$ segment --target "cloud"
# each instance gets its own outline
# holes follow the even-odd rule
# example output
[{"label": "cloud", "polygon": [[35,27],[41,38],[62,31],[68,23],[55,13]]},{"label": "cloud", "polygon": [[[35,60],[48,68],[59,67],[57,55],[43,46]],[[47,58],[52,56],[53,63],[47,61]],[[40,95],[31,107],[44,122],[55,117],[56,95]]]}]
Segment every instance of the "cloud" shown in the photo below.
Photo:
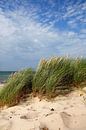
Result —
[{"label": "cloud", "polygon": [[63,17],[66,21],[67,20],[69,26],[74,28],[78,28],[78,26],[84,24],[86,27],[86,12],[85,14],[86,10],[86,2],[82,3],[84,2],[80,3],[80,1],[78,2],[77,3],[72,5],[71,3],[70,7],[69,5],[66,10],[67,10]]},{"label": "cloud", "polygon": [[[86,50],[85,52],[86,44],[86,30],[82,28],[79,29],[79,32],[75,32],[75,30],[70,30],[64,29],[66,30],[60,30],[59,26],[55,28],[55,24],[62,18],[60,16],[59,18],[59,13],[53,12],[51,14],[51,10],[47,10],[46,12],[41,12],[42,17],[44,15],[45,17],[39,19],[40,15],[36,14],[40,11],[38,7],[35,8],[31,7],[33,9],[28,11],[24,8],[22,7],[20,8],[13,11],[3,12],[5,11],[0,10],[0,58],[0,70],[2,70],[7,69],[5,70],[19,69],[23,67],[32,66],[32,67],[36,66],[38,61],[43,57],[47,57],[59,55],[69,55],[74,57],[79,56],[86,56]],[[76,6],[74,10],[72,6],[70,6],[65,13],[62,19],[66,19],[70,17],[74,16],[79,12],[75,12],[75,10],[79,11],[78,10]],[[73,26],[75,28],[77,25],[77,19],[71,19],[67,21],[67,22],[69,26]],[[59,19],[51,19],[53,16],[57,18]],[[85,7],[86,6],[82,5],[83,9],[84,11]],[[83,18],[78,16],[77,18],[79,19]],[[51,0],[51,1],[50,5],[53,1]],[[52,5],[55,6],[55,4]],[[43,22],[40,21],[44,20],[43,21]]]}]

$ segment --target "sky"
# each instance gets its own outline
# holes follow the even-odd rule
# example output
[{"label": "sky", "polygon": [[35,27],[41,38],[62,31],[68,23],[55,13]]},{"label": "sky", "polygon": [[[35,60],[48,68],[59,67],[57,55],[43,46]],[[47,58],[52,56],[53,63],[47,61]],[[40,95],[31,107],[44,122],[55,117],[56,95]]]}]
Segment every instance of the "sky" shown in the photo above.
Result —
[{"label": "sky", "polygon": [[59,56],[80,57],[86,57],[86,0],[0,0],[0,71],[9,70],[19,70],[27,67],[31,67],[35,68],[41,58],[48,58],[54,56]]}]

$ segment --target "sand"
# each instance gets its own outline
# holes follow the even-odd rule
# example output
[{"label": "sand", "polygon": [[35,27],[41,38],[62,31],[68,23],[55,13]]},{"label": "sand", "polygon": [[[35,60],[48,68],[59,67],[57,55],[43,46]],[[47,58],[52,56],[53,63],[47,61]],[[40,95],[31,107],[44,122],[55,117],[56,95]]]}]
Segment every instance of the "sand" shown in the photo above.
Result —
[{"label": "sand", "polygon": [[[70,94],[64,97],[60,96],[61,97],[57,97],[53,100],[49,101],[44,99],[40,101],[40,100],[38,97],[29,99],[28,97],[27,101],[23,102],[22,101],[19,105],[12,107],[9,108],[5,107],[4,108],[0,110],[0,130],[86,130],[86,95],[83,89],[83,91],[76,90]],[[49,128],[47,129],[43,129],[44,127]]]},{"label": "sand", "polygon": [[1,83],[0,82],[0,87],[3,87],[5,85]]}]

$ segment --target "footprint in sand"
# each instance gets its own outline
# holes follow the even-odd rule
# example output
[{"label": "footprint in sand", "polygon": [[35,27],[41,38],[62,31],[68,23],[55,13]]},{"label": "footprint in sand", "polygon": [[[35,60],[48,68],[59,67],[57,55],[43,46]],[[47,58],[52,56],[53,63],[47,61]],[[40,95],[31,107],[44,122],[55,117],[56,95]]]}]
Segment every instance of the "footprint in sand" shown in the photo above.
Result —
[{"label": "footprint in sand", "polygon": [[61,112],[60,114],[64,124],[66,128],[73,130],[86,130],[86,115],[71,115],[66,112]]}]

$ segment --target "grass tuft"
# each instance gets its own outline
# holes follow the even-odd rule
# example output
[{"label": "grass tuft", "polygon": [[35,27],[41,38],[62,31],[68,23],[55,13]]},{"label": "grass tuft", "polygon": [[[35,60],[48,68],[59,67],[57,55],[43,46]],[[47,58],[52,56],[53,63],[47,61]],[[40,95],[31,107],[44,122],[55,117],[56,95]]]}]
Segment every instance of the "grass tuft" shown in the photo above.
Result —
[{"label": "grass tuft", "polygon": [[0,106],[7,105],[11,106],[16,104],[26,95],[32,92],[33,92],[34,95],[44,95],[48,97],[54,97],[60,94],[64,94],[68,93],[76,87],[81,87],[86,86],[86,59],[80,59],[78,58],[76,59],[64,57],[52,57],[54,58],[46,59],[42,59],[39,64],[35,72],[31,69],[26,69],[22,71],[16,73],[9,78],[5,86],[0,92]]},{"label": "grass tuft", "polygon": [[81,83],[86,81],[86,59],[72,59],[64,57],[63,58],[61,57],[54,57],[47,60],[44,60],[44,59],[40,61],[40,65],[39,63],[37,70],[33,79],[33,89],[34,93],[38,93],[43,94],[50,96],[50,97],[55,96],[62,93],[64,94],[70,91],[71,89],[72,91],[72,86],[81,84]]},{"label": "grass tuft", "polygon": [[18,72],[17,72],[9,77],[9,78],[6,85],[5,86],[0,92],[0,105],[2,106],[8,104],[6,105],[11,106],[17,104],[20,100],[20,99],[24,97],[25,94],[26,96],[26,94],[31,92],[32,90],[32,81],[34,73],[35,72],[31,69],[25,69],[25,70]]}]

